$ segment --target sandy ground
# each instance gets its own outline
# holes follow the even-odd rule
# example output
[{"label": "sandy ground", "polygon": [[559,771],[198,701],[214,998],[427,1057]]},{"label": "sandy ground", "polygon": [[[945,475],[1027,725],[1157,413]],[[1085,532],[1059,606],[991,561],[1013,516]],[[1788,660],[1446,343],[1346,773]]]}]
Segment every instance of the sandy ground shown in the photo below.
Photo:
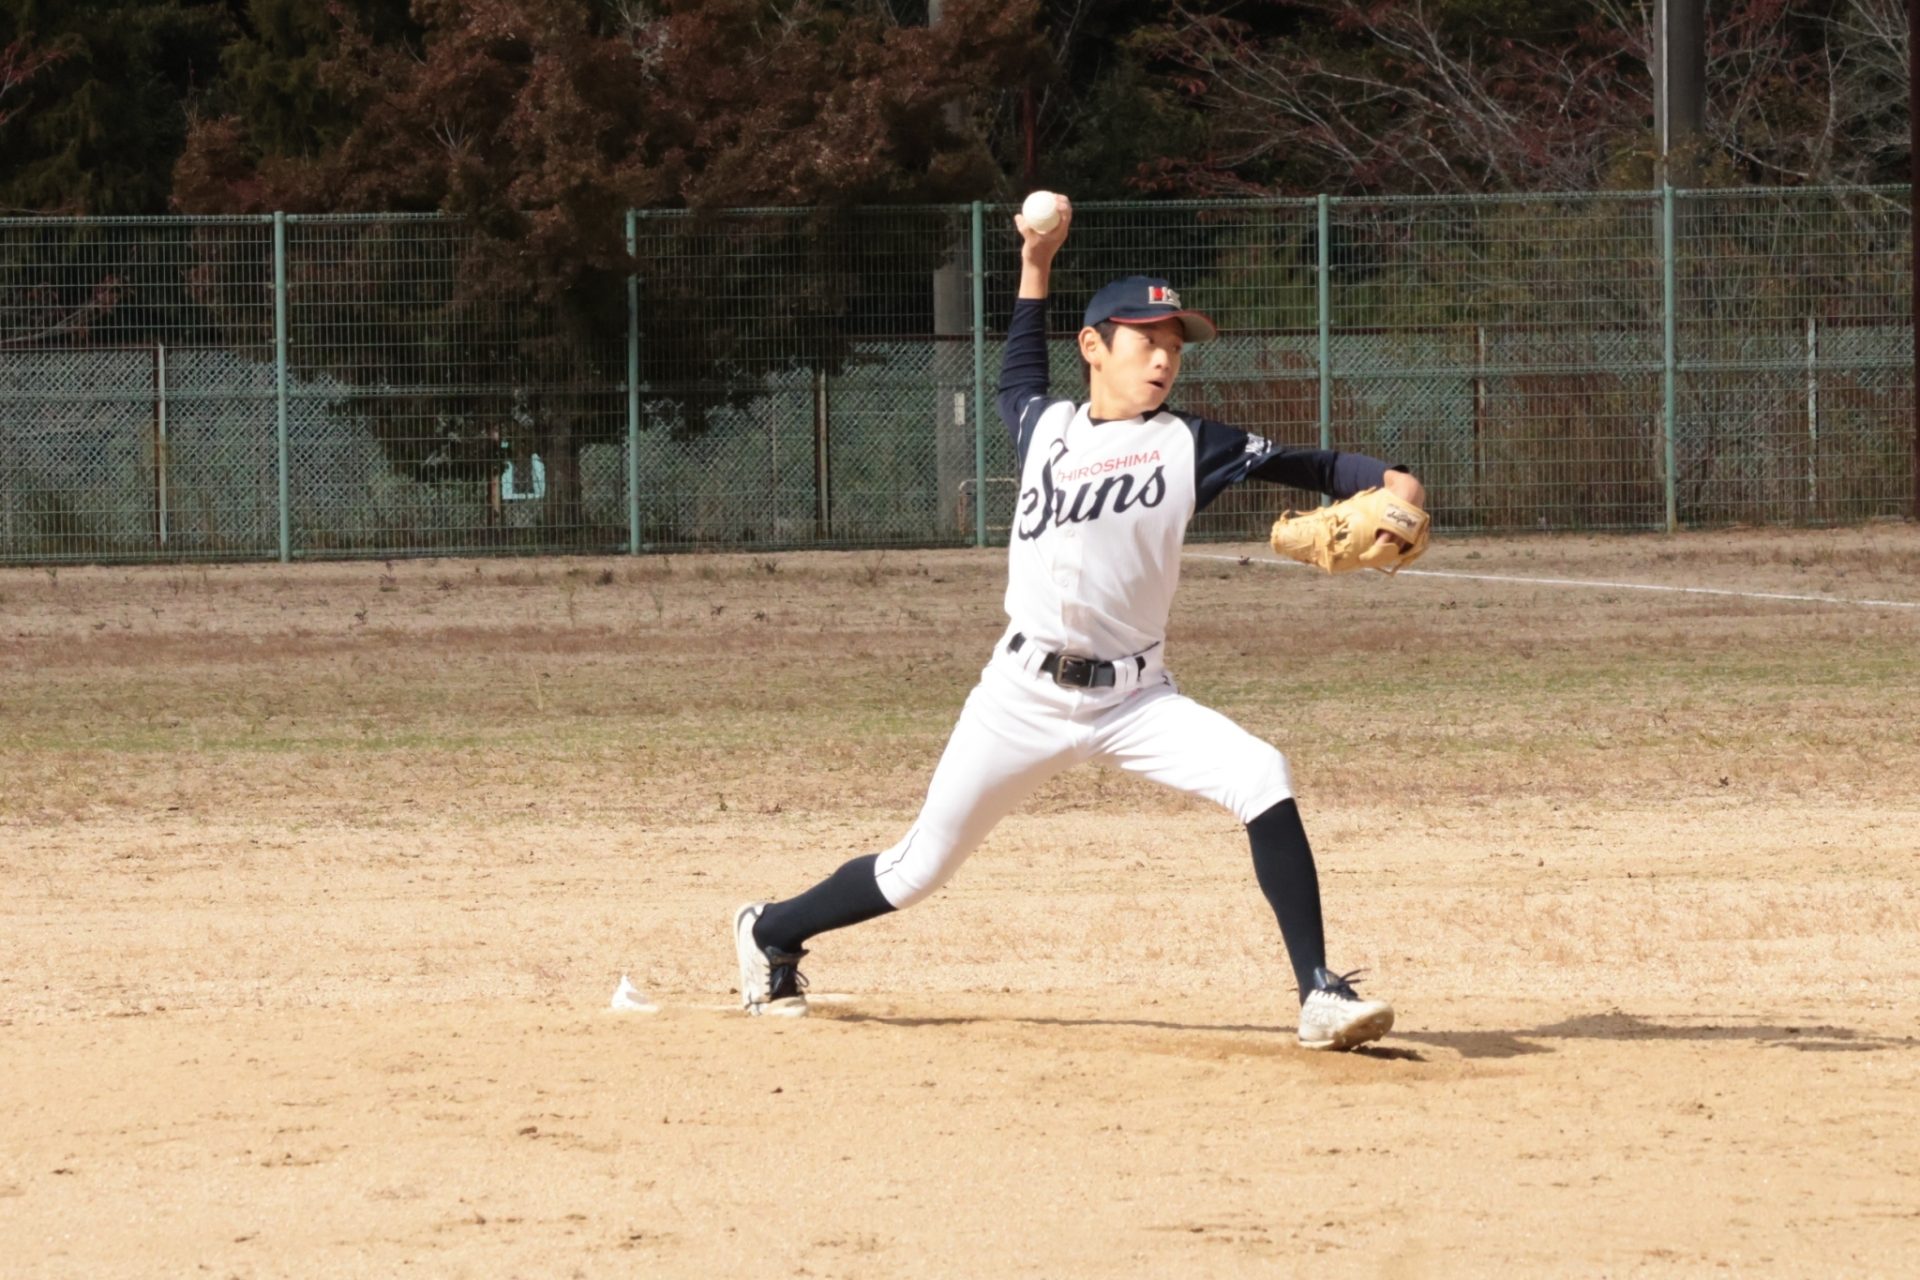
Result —
[{"label": "sandy ground", "polygon": [[[0,571],[0,1203],[0,1270],[11,1276],[1382,1275],[1911,1274],[1920,1243],[1920,809],[1920,609],[1779,598],[1805,595],[1920,605],[1920,528],[1445,542],[1401,579],[1318,579],[1251,548],[1195,546],[1170,651],[1183,687],[1287,750],[1319,855],[1334,959],[1397,1004],[1398,1027],[1372,1052],[1317,1056],[1292,1046],[1290,975],[1231,817],[1114,774],[1087,770],[1049,784],[928,904],[816,943],[814,1018],[780,1023],[735,1015],[728,910],[745,897],[785,894],[898,835],[1000,621],[997,552]],[[606,1011],[622,971],[662,1005],[656,1016]],[[1516,581],[1525,578],[1715,588],[1710,595]]]}]

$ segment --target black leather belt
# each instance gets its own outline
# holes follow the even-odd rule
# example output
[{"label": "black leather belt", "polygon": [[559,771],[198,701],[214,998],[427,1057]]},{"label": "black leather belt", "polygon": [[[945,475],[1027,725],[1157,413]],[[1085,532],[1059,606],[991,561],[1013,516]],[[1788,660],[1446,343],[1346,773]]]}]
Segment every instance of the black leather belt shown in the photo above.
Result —
[{"label": "black leather belt", "polygon": [[[1116,663],[1061,653],[1049,652],[1038,668],[1063,687],[1080,688],[1101,688],[1115,686],[1117,678]],[[1017,632],[1008,643],[1010,652],[1019,653],[1027,642],[1024,634]],[[1144,656],[1137,656],[1119,660],[1121,664],[1133,663],[1137,675],[1143,672],[1147,662]]]}]

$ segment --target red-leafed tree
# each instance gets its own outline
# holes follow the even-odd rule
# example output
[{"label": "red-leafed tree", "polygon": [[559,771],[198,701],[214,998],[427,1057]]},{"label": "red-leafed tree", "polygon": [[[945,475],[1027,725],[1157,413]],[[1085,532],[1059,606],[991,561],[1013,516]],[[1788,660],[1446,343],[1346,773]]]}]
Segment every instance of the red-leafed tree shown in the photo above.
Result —
[{"label": "red-leafed tree", "polygon": [[[725,367],[749,341],[764,359],[772,333],[759,317],[801,304],[818,309],[789,358],[813,364],[837,361],[832,322],[849,288],[808,291],[794,279],[846,269],[845,228],[830,210],[861,204],[975,198],[998,191],[998,170],[976,123],[988,87],[1019,79],[1038,54],[1030,5],[958,0],[939,29],[899,26],[880,8],[763,0],[414,0],[407,26],[378,28],[352,7],[318,0],[255,0],[255,8],[302,9],[306,20],[262,32],[236,56],[256,71],[195,123],[176,173],[175,201],[183,211],[440,212],[458,215],[467,234],[452,265],[458,286],[447,300],[365,296],[368,273],[335,252],[331,278],[295,275],[296,289],[333,291],[359,309],[353,349],[304,344],[304,358],[369,387],[430,379],[444,386],[442,440],[427,441],[372,389],[366,402],[397,454],[450,458],[474,475],[494,461],[488,445],[503,414],[530,417],[551,484],[547,509],[556,523],[574,523],[577,446],[619,422],[577,389],[623,381],[627,273],[664,277],[626,256],[622,213],[629,208],[807,205],[826,211],[790,224],[787,243],[759,243],[761,274],[650,284],[642,373]],[[324,124],[290,130],[282,101],[290,77],[271,74],[276,61],[298,65]],[[460,339],[394,372],[368,365],[368,352],[395,352],[436,324]],[[725,391],[679,391],[676,431],[697,432]],[[458,389],[504,377],[526,393],[460,403]],[[941,245],[907,248],[922,279],[938,260]],[[372,229],[356,255],[393,255],[391,239]]]}]

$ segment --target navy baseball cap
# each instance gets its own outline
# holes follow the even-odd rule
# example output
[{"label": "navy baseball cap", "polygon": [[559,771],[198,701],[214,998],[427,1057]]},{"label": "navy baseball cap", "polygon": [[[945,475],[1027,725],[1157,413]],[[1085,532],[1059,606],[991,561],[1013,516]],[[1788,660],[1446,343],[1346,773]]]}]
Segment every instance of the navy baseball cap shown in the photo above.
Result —
[{"label": "navy baseball cap", "polygon": [[1093,327],[1107,321],[1131,324],[1147,324],[1168,319],[1179,319],[1188,342],[1208,342],[1217,336],[1217,327],[1202,313],[1184,308],[1178,295],[1166,280],[1143,276],[1130,276],[1105,285],[1092,298],[1085,313],[1084,327]]}]

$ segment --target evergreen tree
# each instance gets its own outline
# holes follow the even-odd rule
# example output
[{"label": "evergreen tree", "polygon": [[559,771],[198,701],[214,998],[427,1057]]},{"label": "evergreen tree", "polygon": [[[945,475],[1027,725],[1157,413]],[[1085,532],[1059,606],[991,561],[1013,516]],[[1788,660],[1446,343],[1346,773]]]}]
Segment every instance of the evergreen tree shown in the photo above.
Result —
[{"label": "evergreen tree", "polygon": [[172,168],[185,143],[189,95],[218,78],[221,49],[235,29],[225,0],[0,0],[0,42],[23,40],[51,61],[12,93],[4,105],[9,117],[0,126],[0,206],[11,210],[121,215],[165,212]]}]

